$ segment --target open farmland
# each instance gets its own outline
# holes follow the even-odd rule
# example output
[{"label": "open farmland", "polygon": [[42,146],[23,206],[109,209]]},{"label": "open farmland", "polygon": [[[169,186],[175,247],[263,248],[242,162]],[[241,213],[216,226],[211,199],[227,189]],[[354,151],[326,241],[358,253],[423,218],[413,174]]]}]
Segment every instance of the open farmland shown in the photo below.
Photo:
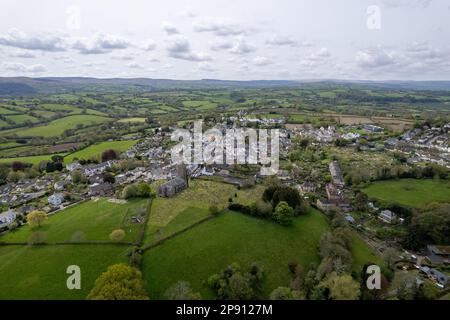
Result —
[{"label": "open farmland", "polygon": [[363,190],[370,197],[376,198],[384,201],[397,202],[404,205],[414,207],[420,207],[432,202],[450,202],[450,183],[447,181],[443,181],[428,179],[402,179],[398,180],[394,180],[374,182]]},{"label": "open farmland", "polygon": [[[210,206],[215,205],[221,208],[227,207],[229,197],[237,202],[244,204],[249,204],[261,198],[263,190],[261,186],[245,190],[239,190],[233,185],[218,182],[199,180],[191,180],[189,188],[172,198],[158,198],[153,201],[150,218],[148,224],[149,229],[147,233],[145,242],[152,242],[169,233],[166,229],[177,231],[182,228],[194,223],[205,217],[209,214],[208,210]],[[170,224],[174,219],[178,220]]]},{"label": "open farmland", "polygon": [[87,159],[96,158],[100,157],[103,152],[107,150],[111,149],[115,150],[119,152],[124,152],[137,143],[137,140],[123,140],[121,141],[108,141],[95,144],[81,150],[75,152],[71,154],[64,158],[65,163],[70,163],[77,159]]},{"label": "open farmland", "polygon": [[78,126],[87,126],[106,122],[112,120],[109,118],[100,116],[90,115],[75,115],[58,119],[51,122],[45,125],[33,127],[32,128],[9,131],[6,133],[10,134],[14,133],[22,137],[31,137],[35,136],[40,137],[49,137],[58,136],[62,134],[65,130],[70,129],[74,129]]},{"label": "open farmland", "polygon": [[[0,280],[1,286],[0,299],[53,300],[65,299],[70,300],[84,300],[93,286],[95,281],[110,265],[118,263],[126,263],[129,258],[125,255],[129,249],[125,246],[105,245],[62,245],[60,246],[0,246]],[[66,285],[67,275],[66,270],[69,265],[78,265],[82,273],[82,283],[81,290],[68,290]]]},{"label": "open farmland", "polygon": [[125,203],[114,203],[110,202],[106,199],[99,199],[85,202],[71,207],[57,213],[49,217],[42,227],[38,228],[32,228],[27,225],[13,232],[8,233],[0,237],[0,241],[7,242],[27,242],[32,234],[37,231],[45,232],[45,241],[51,243],[57,242],[84,241],[108,241],[110,233],[116,229],[123,229],[126,234],[124,241],[132,242],[136,238],[140,225],[131,222],[131,217],[139,214],[141,210],[147,210],[148,205],[146,200],[132,200]]},{"label": "open farmland", "polygon": [[121,119],[117,122],[124,123],[143,123],[147,120],[145,118],[135,117],[131,118],[127,118]]},{"label": "open farmland", "polygon": [[[47,155],[31,156],[22,157],[4,158],[0,158],[0,163],[11,164],[9,163],[16,162],[16,161],[28,164],[32,164],[33,165],[38,164],[43,161],[50,161],[53,154],[52,154]],[[59,154],[60,155],[64,156],[64,152]]]},{"label": "open farmland", "polygon": [[195,291],[201,292],[203,298],[210,299],[214,298],[213,293],[202,283],[211,275],[218,272],[233,262],[239,263],[243,268],[248,268],[252,262],[260,262],[264,267],[266,276],[263,283],[263,297],[267,298],[269,293],[278,286],[289,283],[291,276],[287,266],[290,261],[297,261],[307,269],[310,263],[319,261],[317,246],[322,233],[328,229],[328,224],[326,218],[316,210],[311,210],[308,215],[296,218],[292,227],[284,227],[270,221],[262,220],[229,211],[186,232],[145,253],[143,270],[145,279],[152,284],[149,288],[151,299],[164,299],[164,291],[180,280],[189,281]]}]

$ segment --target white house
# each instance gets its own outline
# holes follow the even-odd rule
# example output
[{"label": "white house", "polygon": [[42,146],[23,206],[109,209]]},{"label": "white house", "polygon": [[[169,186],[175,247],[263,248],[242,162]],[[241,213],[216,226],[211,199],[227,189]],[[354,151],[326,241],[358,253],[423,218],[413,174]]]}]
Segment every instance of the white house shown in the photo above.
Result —
[{"label": "white house", "polygon": [[2,213],[0,213],[0,228],[5,227],[14,222],[18,214],[14,211],[10,210],[7,211]]},{"label": "white house", "polygon": [[389,210],[385,210],[381,211],[378,217],[381,220],[386,223],[391,223],[395,221],[397,217],[396,214]]},{"label": "white house", "polygon": [[61,193],[56,193],[48,197],[48,203],[55,207],[60,206],[64,201],[64,195]]},{"label": "white house", "polygon": [[54,188],[56,191],[60,191],[64,190],[65,186],[69,183],[66,181],[58,181],[54,183]]},{"label": "white house", "polygon": [[66,169],[71,172],[77,169],[79,169],[83,166],[77,162],[72,162],[74,163],[71,163],[67,165],[66,164]]}]

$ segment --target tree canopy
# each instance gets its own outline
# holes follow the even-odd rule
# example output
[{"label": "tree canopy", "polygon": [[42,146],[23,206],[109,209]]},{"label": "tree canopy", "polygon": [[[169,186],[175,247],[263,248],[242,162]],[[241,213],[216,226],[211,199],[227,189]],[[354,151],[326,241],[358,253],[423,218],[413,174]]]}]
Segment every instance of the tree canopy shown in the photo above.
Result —
[{"label": "tree canopy", "polygon": [[89,300],[148,300],[149,298],[144,288],[142,281],[142,276],[140,271],[125,264],[117,264],[108,267],[107,271],[100,275],[100,276],[96,281],[94,287],[86,298]]}]

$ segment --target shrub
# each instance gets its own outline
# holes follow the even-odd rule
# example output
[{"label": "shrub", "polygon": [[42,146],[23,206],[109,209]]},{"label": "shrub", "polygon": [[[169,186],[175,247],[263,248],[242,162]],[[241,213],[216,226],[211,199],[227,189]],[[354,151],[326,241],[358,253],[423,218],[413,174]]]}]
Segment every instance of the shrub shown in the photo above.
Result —
[{"label": "shrub", "polygon": [[136,183],[125,187],[122,193],[122,197],[126,199],[135,198],[151,198],[155,196],[155,194],[151,188],[148,184],[142,182],[140,183]]},{"label": "shrub", "polygon": [[251,208],[248,206],[243,205],[238,203],[230,203],[228,207],[229,209],[230,210],[240,212],[244,214],[251,214]]},{"label": "shrub", "polygon": [[165,292],[165,295],[168,300],[200,300],[201,298],[200,294],[193,291],[191,288],[189,283],[185,281],[179,281]]},{"label": "shrub", "polygon": [[114,150],[110,149],[103,152],[101,158],[103,163],[104,162],[109,161],[109,160],[113,160],[118,158],[118,152],[117,152]]},{"label": "shrub", "polygon": [[210,214],[215,216],[219,214],[220,212],[219,208],[217,208],[219,207],[215,205],[211,205],[209,208],[209,212]]},{"label": "shrub", "polygon": [[110,239],[113,241],[120,241],[124,239],[125,235],[125,231],[121,229],[117,229],[117,230],[112,231],[110,235]]},{"label": "shrub", "polygon": [[216,294],[219,299],[245,300],[250,299],[255,299],[257,295],[263,275],[262,268],[253,263],[248,273],[242,273],[239,264],[233,263],[218,274],[213,275],[209,277],[207,283]]},{"label": "shrub", "polygon": [[103,181],[106,183],[114,184],[115,182],[115,177],[109,172],[104,172],[103,175]]},{"label": "shrub", "polygon": [[269,299],[272,300],[293,300],[294,298],[293,293],[291,288],[285,287],[278,287],[271,292]]},{"label": "shrub", "polygon": [[275,221],[282,225],[288,225],[292,224],[294,215],[294,210],[289,206],[287,202],[282,201],[277,205],[273,214],[272,217]]},{"label": "shrub", "polygon": [[295,274],[297,266],[299,265],[297,264],[299,263],[295,262],[292,261],[288,263],[288,267],[291,273]]},{"label": "shrub", "polygon": [[142,251],[140,248],[136,247],[134,247],[131,252],[131,256],[130,263],[132,267],[137,268],[139,269],[141,266],[143,258],[142,255]]},{"label": "shrub", "polygon": [[270,203],[266,202],[260,200],[255,203],[256,207],[257,216],[264,218],[268,218],[271,217],[273,209],[272,205]]}]

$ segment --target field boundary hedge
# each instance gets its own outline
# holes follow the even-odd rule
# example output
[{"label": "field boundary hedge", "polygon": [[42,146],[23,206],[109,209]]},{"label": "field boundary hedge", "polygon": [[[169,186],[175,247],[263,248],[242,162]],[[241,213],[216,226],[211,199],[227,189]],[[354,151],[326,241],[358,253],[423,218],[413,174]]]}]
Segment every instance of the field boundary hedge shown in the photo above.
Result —
[{"label": "field boundary hedge", "polygon": [[145,236],[145,235],[147,228],[148,221],[150,217],[153,200],[154,199],[150,199],[148,202],[147,208],[147,212],[143,222],[143,226],[142,227],[139,231],[139,233],[134,243],[134,245],[139,246],[141,246],[143,243]]},{"label": "field boundary hedge", "polygon": [[210,215],[194,223],[193,224],[173,233],[153,243],[143,246],[142,249],[144,252],[146,251],[154,248],[161,245],[168,240],[169,240],[183,233],[184,233],[205,222],[211,220],[217,216],[214,215]]}]

